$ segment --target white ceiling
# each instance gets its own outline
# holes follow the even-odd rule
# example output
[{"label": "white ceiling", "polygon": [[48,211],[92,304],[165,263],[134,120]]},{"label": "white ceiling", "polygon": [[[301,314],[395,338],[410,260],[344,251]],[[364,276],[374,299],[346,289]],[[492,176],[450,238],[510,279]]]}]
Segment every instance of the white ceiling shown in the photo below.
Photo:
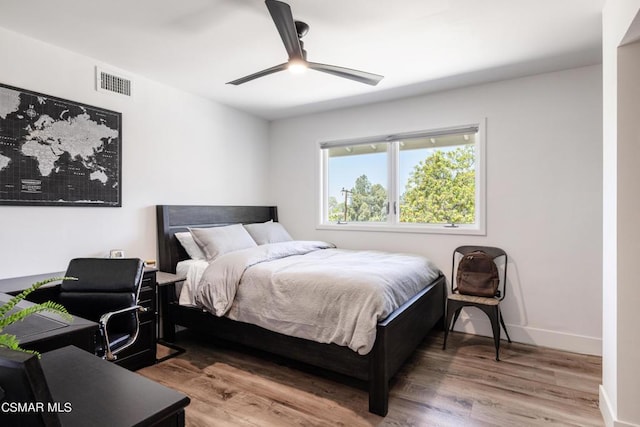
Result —
[{"label": "white ceiling", "polygon": [[309,70],[300,76],[282,71],[239,86],[225,85],[226,82],[287,61],[287,54],[263,0],[0,0],[0,26],[88,56],[116,67],[220,102],[268,119],[273,119],[439,90],[465,85],[593,64],[601,63],[601,11],[605,0],[310,0],[288,0],[295,19],[309,23],[309,32],[303,39],[309,60],[382,74],[386,77],[375,87]]}]

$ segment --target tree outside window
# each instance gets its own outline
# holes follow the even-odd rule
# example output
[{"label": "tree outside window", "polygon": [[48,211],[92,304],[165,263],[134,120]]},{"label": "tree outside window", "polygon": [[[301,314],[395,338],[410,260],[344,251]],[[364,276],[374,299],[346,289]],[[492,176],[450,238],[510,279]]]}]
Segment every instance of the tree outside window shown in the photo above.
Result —
[{"label": "tree outside window", "polygon": [[449,224],[473,224],[475,220],[475,162],[474,147],[470,144],[447,151],[441,150],[435,150],[426,158],[417,164],[407,182],[400,199],[400,222],[412,223]]}]

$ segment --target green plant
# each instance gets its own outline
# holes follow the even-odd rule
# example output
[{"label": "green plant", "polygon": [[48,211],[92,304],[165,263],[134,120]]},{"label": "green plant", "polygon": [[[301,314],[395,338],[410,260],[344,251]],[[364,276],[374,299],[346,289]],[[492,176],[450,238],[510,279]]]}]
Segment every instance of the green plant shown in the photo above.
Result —
[{"label": "green plant", "polygon": [[19,345],[19,341],[15,335],[6,333],[1,333],[6,327],[16,322],[20,321],[33,314],[44,311],[52,312],[57,314],[66,320],[71,321],[72,317],[62,305],[51,301],[35,304],[17,311],[12,312],[15,306],[33,292],[42,286],[49,283],[62,280],[77,280],[76,278],[66,277],[60,278],[52,278],[37,282],[17,295],[13,297],[7,302],[0,306],[0,347],[5,347],[14,350],[31,353],[40,356],[38,352],[29,350],[22,349]]}]

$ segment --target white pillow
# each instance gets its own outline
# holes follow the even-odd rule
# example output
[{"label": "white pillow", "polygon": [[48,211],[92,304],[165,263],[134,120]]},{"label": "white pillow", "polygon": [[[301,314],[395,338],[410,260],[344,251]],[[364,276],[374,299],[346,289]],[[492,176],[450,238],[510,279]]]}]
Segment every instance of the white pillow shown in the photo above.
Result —
[{"label": "white pillow", "polygon": [[195,241],[191,233],[189,232],[179,232],[174,235],[183,247],[191,259],[198,260],[206,260],[206,256],[205,254]]},{"label": "white pillow", "polygon": [[292,238],[283,226],[277,222],[270,221],[263,223],[246,224],[244,226],[255,242],[259,245],[290,241],[294,240]]},{"label": "white pillow", "polygon": [[195,241],[205,254],[207,260],[211,261],[221,255],[238,250],[244,249],[257,246],[255,242],[241,224],[236,224],[227,226],[204,228],[189,228],[190,231]]}]

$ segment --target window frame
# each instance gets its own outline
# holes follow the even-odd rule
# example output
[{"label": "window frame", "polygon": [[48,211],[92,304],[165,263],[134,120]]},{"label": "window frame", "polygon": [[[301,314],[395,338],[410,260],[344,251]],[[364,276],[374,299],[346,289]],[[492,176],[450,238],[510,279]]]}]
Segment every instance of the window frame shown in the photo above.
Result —
[{"label": "window frame", "polygon": [[[486,235],[486,119],[475,121],[471,121],[467,124],[435,128],[414,132],[409,132],[352,139],[325,141],[319,141],[317,147],[318,158],[316,176],[318,180],[317,214],[316,229],[323,230],[368,231],[464,235]],[[471,127],[477,127],[477,140],[475,144],[475,175],[476,191],[475,210],[476,220],[474,224],[456,224],[456,227],[440,224],[412,223],[399,223],[399,199],[401,191],[399,187],[399,150],[393,145],[402,139],[414,138],[421,135],[452,132]],[[329,193],[328,184],[328,152],[327,145],[337,145],[362,144],[369,142],[389,142],[388,151],[387,189],[390,206],[390,213],[387,221],[378,223],[372,222],[357,222],[339,223],[324,221],[328,216],[328,205]],[[394,202],[397,207],[394,215]]]}]

